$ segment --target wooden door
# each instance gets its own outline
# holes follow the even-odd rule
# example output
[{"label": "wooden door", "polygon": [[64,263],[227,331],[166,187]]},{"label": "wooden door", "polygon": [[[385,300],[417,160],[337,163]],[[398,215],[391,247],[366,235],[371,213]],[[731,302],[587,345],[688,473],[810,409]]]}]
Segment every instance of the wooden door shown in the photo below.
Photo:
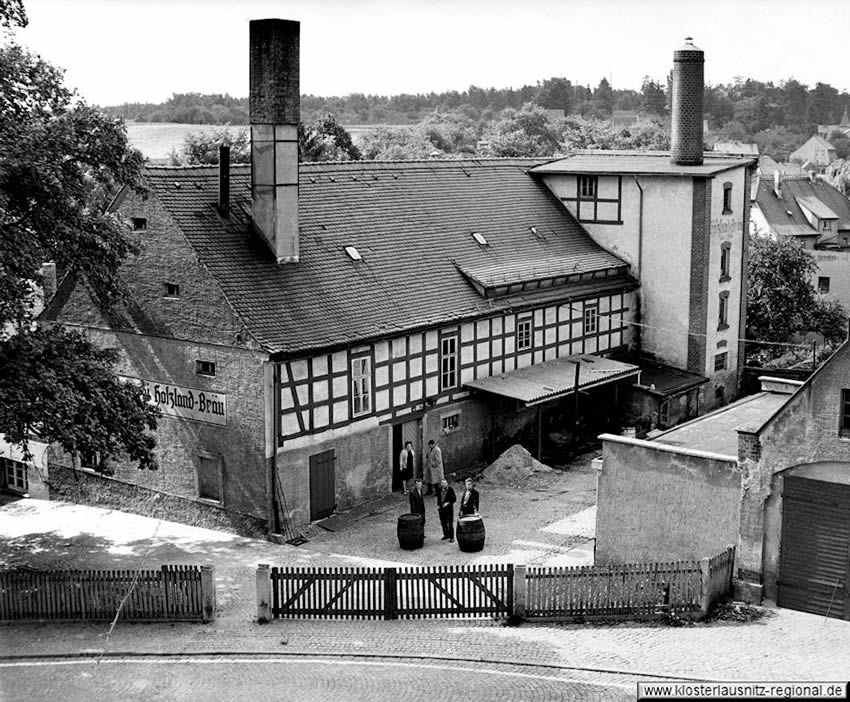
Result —
[{"label": "wooden door", "polygon": [[309,462],[310,478],[310,517],[311,521],[324,518],[332,514],[335,510],[336,505],[335,492],[335,450],[331,450],[310,456]]},{"label": "wooden door", "polygon": [[777,605],[840,619],[850,620],[850,497],[850,486],[799,477],[789,476],[784,480],[783,501],[782,532]]}]

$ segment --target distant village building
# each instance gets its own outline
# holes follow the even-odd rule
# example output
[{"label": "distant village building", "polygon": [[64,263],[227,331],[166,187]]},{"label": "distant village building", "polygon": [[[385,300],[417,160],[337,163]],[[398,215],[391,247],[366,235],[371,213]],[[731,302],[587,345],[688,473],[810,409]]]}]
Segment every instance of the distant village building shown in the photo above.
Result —
[{"label": "distant village building", "polygon": [[848,108],[845,104],[845,106],[842,118],[839,124],[835,125],[817,125],[817,134],[827,140],[833,133],[837,132],[850,137],[850,114],[848,114]]},{"label": "distant village building", "polygon": [[[132,293],[126,307],[107,317],[94,306],[83,279],[67,276],[43,318],[83,328],[94,340],[121,350],[121,376],[145,385],[164,413],[158,430],[160,471],[152,475],[118,463],[103,489],[123,492],[128,507],[154,504],[141,490],[160,494],[157,510],[179,519],[288,535],[298,526],[402,488],[396,460],[405,441],[413,442],[418,461],[431,438],[440,444],[448,473],[487,457],[519,439],[544,452],[554,436],[644,421],[646,430],[673,420],[660,417],[662,402],[685,395],[695,414],[724,404],[737,395],[742,360],[749,190],[755,159],[702,154],[703,53],[690,43],[675,53],[672,153],[584,152],[562,159],[476,159],[298,164],[297,156],[299,23],[280,20],[251,21],[251,166],[234,166],[145,169],[146,196],[124,189],[113,207],[142,249],[121,271]],[[71,495],[82,476],[94,480],[77,461],[73,467],[51,466],[51,483]],[[653,390],[654,417],[627,417],[631,394]],[[639,384],[642,367],[653,367],[652,387]],[[663,368],[672,368],[678,381],[666,382]]]},{"label": "distant village building", "polygon": [[723,153],[728,155],[749,156],[758,157],[759,153],[757,144],[734,141],[717,141],[713,147],[713,151]]},{"label": "distant village building", "polygon": [[837,158],[837,153],[835,148],[824,138],[818,135],[814,135],[807,140],[804,144],[790,154],[789,161],[802,164],[804,170],[809,171],[822,172],[833,161]]},{"label": "distant village building", "polygon": [[772,179],[765,178],[760,181],[757,198],[753,205],[751,221],[754,235],[768,236],[776,240],[794,240],[813,255],[817,265],[811,281],[819,293],[834,297],[850,310],[850,200],[839,191],[824,181],[807,177],[783,176],[775,170]]}]

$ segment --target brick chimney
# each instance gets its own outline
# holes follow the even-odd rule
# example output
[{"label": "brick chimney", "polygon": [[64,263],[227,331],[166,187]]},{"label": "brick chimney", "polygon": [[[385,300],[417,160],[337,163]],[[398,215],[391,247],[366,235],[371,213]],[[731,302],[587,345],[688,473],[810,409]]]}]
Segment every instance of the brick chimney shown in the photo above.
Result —
[{"label": "brick chimney", "polygon": [[298,185],[298,148],[297,129],[300,117],[299,53],[300,23],[294,20],[266,19],[250,21],[250,86],[249,107],[251,130],[252,202],[254,225],[270,247],[278,263],[297,262],[299,258]]},{"label": "brick chimney", "polygon": [[674,52],[674,63],[672,85],[671,154],[671,163],[677,165],[701,165],[703,161],[703,101],[704,79],[704,52],[693,45],[691,37],[686,37],[684,46]]}]

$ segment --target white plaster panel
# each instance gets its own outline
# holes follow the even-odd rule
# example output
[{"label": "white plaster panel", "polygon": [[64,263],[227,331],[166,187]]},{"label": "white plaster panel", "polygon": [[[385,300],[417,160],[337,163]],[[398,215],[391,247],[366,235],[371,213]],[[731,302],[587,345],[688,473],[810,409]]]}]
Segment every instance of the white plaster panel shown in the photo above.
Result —
[{"label": "white plaster panel", "polygon": [[473,362],[473,346],[462,346],[460,352],[460,358],[462,364],[467,364]]},{"label": "white plaster panel", "polygon": [[489,342],[481,342],[476,345],[476,361],[489,360]]},{"label": "white plaster panel", "polygon": [[328,387],[328,380],[322,380],[313,382],[313,396],[314,402],[321,402],[327,400],[329,396]]},{"label": "white plaster panel", "polygon": [[386,389],[380,390],[375,393],[375,405],[376,411],[383,411],[389,408],[389,391]]},{"label": "white plaster panel", "polygon": [[428,331],[425,338],[426,342],[426,349],[429,350],[437,349],[438,341],[438,335],[436,331]]},{"label": "white plaster panel", "polygon": [[491,320],[491,325],[492,333],[494,336],[502,333],[503,329],[503,320],[500,316]]},{"label": "white plaster panel", "polygon": [[[333,414],[335,422],[343,422],[348,420],[349,416],[349,406],[347,401],[333,403]],[[383,393],[379,392],[375,395],[379,396]]]},{"label": "white plaster panel", "polygon": [[406,380],[407,376],[406,371],[406,366],[404,362],[397,362],[393,364],[393,382],[397,382],[401,380]]},{"label": "white plaster panel", "polygon": [[410,359],[410,379],[419,378],[422,374],[422,359],[418,357]]},{"label": "white plaster panel", "polygon": [[302,360],[297,360],[290,363],[291,373],[294,380],[302,380],[307,378],[308,372],[307,359]]},{"label": "white plaster panel", "polygon": [[427,373],[431,373],[436,371],[438,366],[438,354],[434,353],[429,353],[425,358],[425,368]]},{"label": "white plaster panel", "polygon": [[375,362],[380,363],[388,360],[389,356],[389,347],[388,342],[384,341],[378,341],[374,346]]},{"label": "white plaster panel", "polygon": [[460,384],[462,385],[474,379],[474,368],[465,368],[461,370],[460,378],[461,376]]},{"label": "white plaster panel", "polygon": [[375,369],[375,379],[376,385],[386,385],[389,381],[389,365],[383,365],[379,366]]},{"label": "white plaster panel", "polygon": [[426,395],[430,396],[434,395],[438,393],[438,377],[430,377],[426,379]]},{"label": "white plaster panel", "polygon": [[406,337],[401,337],[392,340],[392,353],[394,358],[402,357],[406,355]]},{"label": "white plaster panel", "polygon": [[348,395],[348,391],[347,376],[340,376],[333,379],[333,394],[335,399],[349,396]]},{"label": "white plaster panel", "polygon": [[485,338],[489,337],[490,333],[490,320],[481,320],[476,323],[476,327],[477,339]]},{"label": "white plaster panel", "polygon": [[413,354],[419,353],[422,349],[422,335],[418,333],[409,336],[410,353]]},{"label": "white plaster panel", "polygon": [[317,429],[327,426],[329,423],[329,407],[326,405],[317,406],[313,411],[313,426]]},{"label": "white plaster panel", "polygon": [[332,366],[334,372],[340,372],[347,371],[347,364],[348,362],[347,357],[347,353],[344,351],[340,351],[333,354]]},{"label": "white plaster panel", "polygon": [[313,357],[312,362],[313,376],[319,376],[326,375],[328,371],[328,357],[324,355]]},{"label": "white plaster panel", "polygon": [[469,323],[461,325],[461,341],[472,341],[474,338],[474,324]]},{"label": "white plaster panel", "polygon": [[395,385],[393,388],[393,406],[399,407],[407,403],[407,388],[406,383],[402,385]]}]

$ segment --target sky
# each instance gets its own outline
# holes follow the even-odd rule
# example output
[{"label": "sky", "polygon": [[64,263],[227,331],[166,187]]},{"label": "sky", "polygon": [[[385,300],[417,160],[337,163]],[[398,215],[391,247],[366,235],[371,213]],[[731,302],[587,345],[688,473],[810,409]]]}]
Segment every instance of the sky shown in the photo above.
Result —
[{"label": "sky", "polygon": [[[581,0],[24,0],[31,25],[15,33],[18,41],[66,71],[66,82],[91,103],[104,106],[130,102],[165,102],[174,92],[227,93],[241,98],[248,94],[248,20],[275,17],[301,21],[301,93],[318,95],[425,93],[481,87],[518,88],[556,75],[593,88],[605,76],[616,89],[640,89],[644,75],[665,85],[674,52],[689,35],[706,56],[705,77],[709,84],[730,83],[738,76],[777,83],[792,77],[812,88],[819,81],[850,92],[850,0]],[[812,32],[813,21],[825,31]]]}]

